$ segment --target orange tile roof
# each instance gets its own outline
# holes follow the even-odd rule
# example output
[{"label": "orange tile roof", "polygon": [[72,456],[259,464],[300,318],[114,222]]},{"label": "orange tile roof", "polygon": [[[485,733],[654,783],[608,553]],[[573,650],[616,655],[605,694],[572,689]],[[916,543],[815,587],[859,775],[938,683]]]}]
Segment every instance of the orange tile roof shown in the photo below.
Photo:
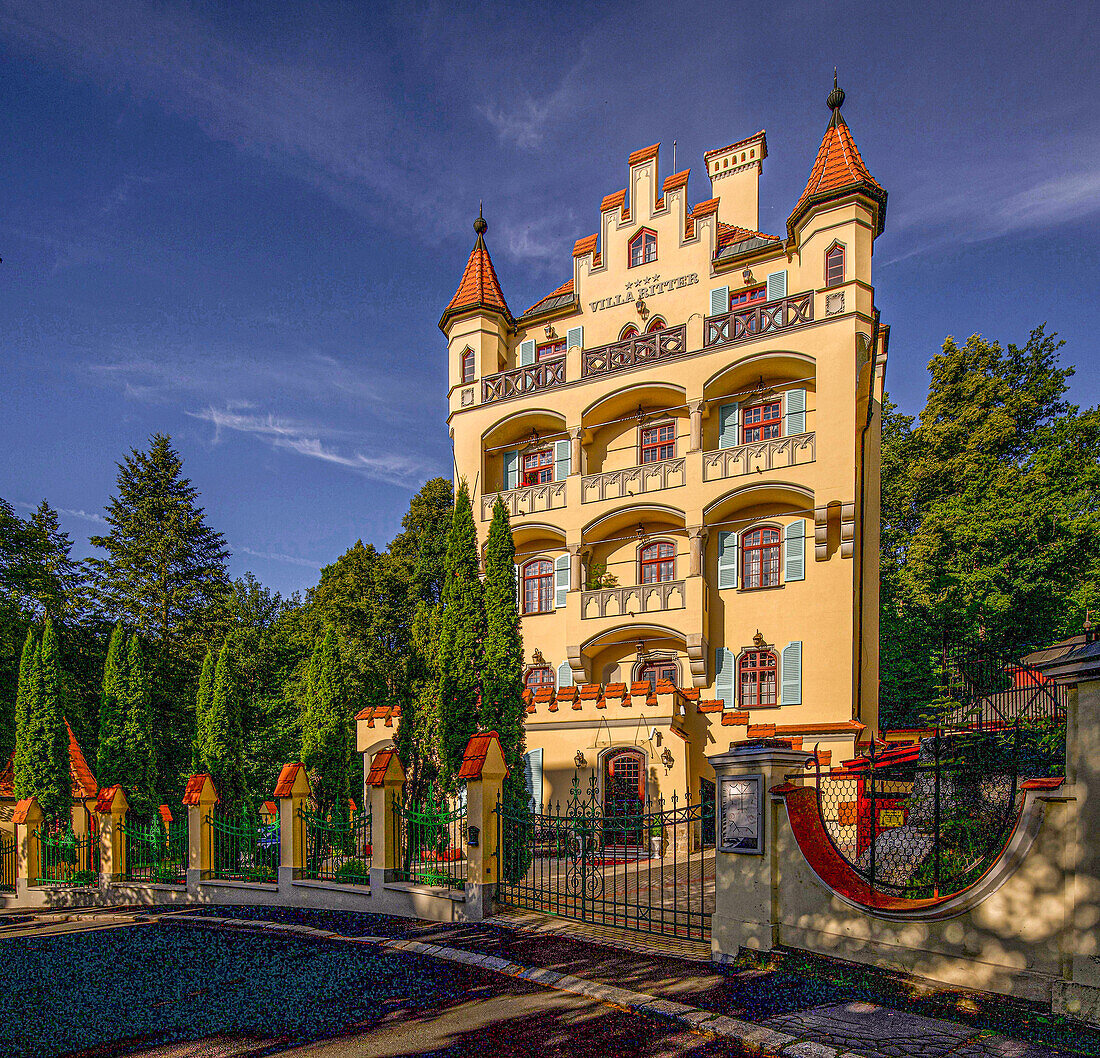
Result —
[{"label": "orange tile roof", "polygon": [[625,683],[621,683],[606,684],[605,691],[605,696],[615,698],[624,699],[629,697]]},{"label": "orange tile roof", "polygon": [[191,776],[188,780],[183,797],[182,803],[185,805],[196,805],[200,803],[199,796],[206,781],[212,781],[207,773],[200,773]]},{"label": "orange tile roof", "polygon": [[719,205],[719,198],[713,198],[696,204],[691,211],[690,218],[695,219],[717,212]]},{"label": "orange tile roof", "polygon": [[621,209],[625,202],[626,194],[626,188],[604,197],[601,203],[600,211],[603,212],[617,208]]},{"label": "orange tile roof", "polygon": [[476,309],[503,314],[510,324],[514,321],[506,301],[481,232],[479,230],[476,241],[455,294],[443,313],[439,326],[443,330],[450,317],[463,311]]},{"label": "orange tile roof", "polygon": [[863,191],[879,204],[877,234],[884,228],[887,193],[872,176],[863,161],[848,126],[839,109],[835,108],[821,144],[806,187],[787,221],[788,234],[793,239],[795,226],[812,205],[854,191]]},{"label": "orange tile roof", "polygon": [[597,699],[602,696],[602,686],[598,683],[583,684],[579,693],[581,700],[586,701]]},{"label": "orange tile roof", "polygon": [[481,777],[482,770],[491,744],[495,741],[499,744],[499,735],[494,731],[479,733],[471,737],[464,752],[463,760],[457,778],[461,780],[477,779]]},{"label": "orange tile roof", "polygon": [[698,701],[700,696],[700,692],[698,688],[693,687],[691,688],[680,688],[680,693],[685,699],[693,701]]},{"label": "orange tile roof", "polygon": [[371,763],[366,782],[367,786],[378,787],[383,786],[383,781],[391,760],[396,755],[396,750],[391,748],[383,750],[376,754]]},{"label": "orange tile roof", "polygon": [[662,187],[663,193],[687,186],[688,181],[690,174],[690,168],[669,176],[664,181]]},{"label": "orange tile roof", "polygon": [[671,681],[664,679],[659,679],[656,688],[656,693],[661,694],[672,694],[676,693],[676,687]]},{"label": "orange tile roof", "polygon": [[529,315],[535,312],[543,303],[560,296],[573,293],[574,285],[573,279],[570,279],[551,292],[541,298],[524,312],[523,315]]},{"label": "orange tile roof", "polygon": [[270,815],[277,815],[279,810],[276,802],[269,800],[263,802],[263,811]]},{"label": "orange tile roof", "polygon": [[304,764],[300,762],[295,762],[284,765],[278,778],[273,794],[274,798],[283,798],[291,796],[295,780],[299,772],[305,770]]},{"label": "orange tile roof", "polygon": [[574,258],[582,257],[590,253],[594,253],[598,240],[598,233],[576,240],[573,253]]},{"label": "orange tile roof", "polygon": [[698,711],[701,713],[720,712],[723,708],[723,700],[701,700],[698,704]]},{"label": "orange tile roof", "polygon": [[161,819],[166,826],[173,822],[173,814],[167,805],[160,805],[158,811]]},{"label": "orange tile roof", "polygon": [[776,734],[776,724],[756,724],[747,726],[747,734],[749,738],[771,737]]},{"label": "orange tile roof", "polygon": [[628,163],[629,167],[641,164],[653,158],[656,158],[659,152],[660,142],[637,150],[629,154]]},{"label": "orange tile roof", "polygon": [[[70,774],[72,787],[71,794],[74,799],[81,800],[95,799],[99,792],[96,780],[87,763],[68,722],[65,722],[69,740]],[[14,751],[0,775],[0,798],[14,798]]]},{"label": "orange tile roof", "polygon": [[754,238],[772,241],[780,241],[780,237],[725,223],[719,221],[718,228],[717,248]]},{"label": "orange tile roof", "polygon": [[111,810],[115,794],[120,788],[119,784],[101,789],[98,793],[96,804],[94,810],[96,814],[109,814]]},{"label": "orange tile roof", "polygon": [[33,802],[33,798],[28,798],[18,801],[14,810],[11,822],[15,825],[25,825],[30,807]]}]

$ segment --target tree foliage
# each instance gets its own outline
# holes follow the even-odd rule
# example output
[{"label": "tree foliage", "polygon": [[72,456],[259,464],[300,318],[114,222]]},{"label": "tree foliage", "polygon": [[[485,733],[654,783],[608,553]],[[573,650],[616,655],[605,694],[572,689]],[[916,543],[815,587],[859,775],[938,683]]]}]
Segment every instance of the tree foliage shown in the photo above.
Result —
[{"label": "tree foliage", "polygon": [[302,756],[320,814],[346,817],[350,787],[349,782],[352,753],[352,722],[336,632],[330,628],[318,642],[310,662],[308,687],[302,717]]},{"label": "tree foliage", "polygon": [[117,622],[112,633],[103,670],[100,700],[98,744],[96,775],[98,783],[105,787],[119,784],[129,787],[131,780],[126,770],[126,703],[129,691],[128,684],[126,637],[122,622]]},{"label": "tree foliage", "polygon": [[144,654],[136,632],[130,639],[125,676],[124,719],[124,782],[129,798],[130,808],[138,819],[151,820],[160,802],[157,793],[157,772],[154,742],[154,722],[149,679]]},{"label": "tree foliage", "polygon": [[206,715],[200,752],[201,771],[211,776],[222,806],[233,809],[245,802],[248,794],[245,783],[243,745],[241,722],[241,691],[235,659],[228,639],[218,653],[209,708]]},{"label": "tree foliage", "polygon": [[53,622],[46,618],[36,657],[33,648],[27,668],[28,685],[21,694],[26,718],[17,734],[20,751],[16,761],[15,794],[17,798],[36,797],[45,817],[52,820],[68,820],[71,807],[71,786],[68,733],[65,722],[60,652]]}]

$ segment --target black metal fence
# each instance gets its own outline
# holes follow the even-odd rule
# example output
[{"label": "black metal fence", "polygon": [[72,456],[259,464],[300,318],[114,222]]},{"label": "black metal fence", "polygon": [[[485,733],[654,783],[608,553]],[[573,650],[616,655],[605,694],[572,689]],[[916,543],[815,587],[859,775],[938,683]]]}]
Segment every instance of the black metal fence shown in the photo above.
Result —
[{"label": "black metal fence", "polygon": [[165,884],[185,884],[189,855],[187,818],[185,808],[167,824],[158,815],[151,823],[142,823],[127,816],[122,825],[126,851],[126,880]]},{"label": "black metal fence", "polygon": [[16,888],[17,850],[14,834],[4,831],[0,831],[0,891],[7,892],[15,892]]},{"label": "black metal fence", "polygon": [[369,885],[372,857],[372,820],[369,808],[355,813],[349,818],[322,818],[304,801],[300,808],[305,846],[305,877],[342,884]]},{"label": "black metal fence", "polygon": [[212,874],[215,879],[252,882],[275,882],[277,878],[280,850],[280,832],[278,816],[269,822],[260,818],[250,809],[246,807],[235,812],[225,813],[215,810],[208,813],[207,820],[212,832]]},{"label": "black metal fence", "polygon": [[467,874],[466,850],[467,820],[465,804],[434,805],[430,798],[421,806],[404,806],[395,794],[393,803],[395,834],[398,867],[396,877],[400,880],[464,890]]},{"label": "black metal fence", "polygon": [[575,773],[568,802],[518,808],[497,804],[499,867],[498,899],[504,904],[608,926],[658,933],[683,939],[704,940],[710,937],[710,918],[714,910],[714,801],[679,799],[627,802],[605,807],[594,775],[583,793]]}]

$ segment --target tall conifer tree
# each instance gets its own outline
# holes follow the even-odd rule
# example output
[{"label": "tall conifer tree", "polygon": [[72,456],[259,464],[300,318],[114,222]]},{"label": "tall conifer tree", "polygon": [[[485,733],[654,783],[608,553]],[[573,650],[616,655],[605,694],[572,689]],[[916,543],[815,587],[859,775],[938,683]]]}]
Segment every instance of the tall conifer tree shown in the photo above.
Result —
[{"label": "tall conifer tree", "polygon": [[205,719],[201,757],[202,771],[210,774],[222,805],[231,808],[240,806],[244,802],[246,794],[244,779],[243,744],[240,717],[240,688],[231,646],[227,639],[218,655],[210,704]]},{"label": "tall conifer tree", "polygon": [[138,818],[151,820],[159,803],[156,794],[156,763],[153,742],[153,725],[152,706],[149,682],[145,659],[136,632],[131,638],[128,651],[125,687],[125,720],[124,724],[126,775],[124,782],[128,792],[131,809]]},{"label": "tall conifer tree", "polygon": [[125,770],[125,700],[127,692],[127,656],[125,632],[122,623],[118,621],[112,633],[104,666],[99,715],[99,735],[96,776],[101,788],[119,784],[129,787],[131,780]]},{"label": "tall conifer tree", "polygon": [[447,546],[438,635],[437,661],[439,672],[438,722],[437,731],[441,783],[445,789],[453,789],[468,740],[477,730],[486,624],[484,590],[479,574],[477,537],[467,485],[464,479],[459,486]]},{"label": "tall conifer tree", "polygon": [[352,753],[351,718],[336,632],[330,628],[316,644],[311,663],[302,720],[302,752],[320,814],[346,817],[350,792],[349,773]]},{"label": "tall conifer tree", "polygon": [[15,712],[16,725],[13,768],[14,774],[14,790],[17,800],[29,796],[32,786],[28,771],[27,758],[27,747],[31,736],[30,717],[36,709],[39,676],[40,638],[35,626],[31,625],[27,633],[20,663]]},{"label": "tall conifer tree", "polygon": [[33,796],[37,798],[45,817],[61,821],[68,820],[71,807],[71,783],[68,747],[69,743],[63,708],[63,681],[59,647],[52,621],[48,617],[44,625],[33,699],[28,703],[27,734],[25,748],[22,796]]},{"label": "tall conifer tree", "polygon": [[192,764],[191,769],[193,774],[201,772],[202,768],[201,758],[203,746],[205,742],[205,726],[212,698],[216,660],[212,649],[208,649],[205,655],[196,696],[195,719],[195,734],[192,746]]}]

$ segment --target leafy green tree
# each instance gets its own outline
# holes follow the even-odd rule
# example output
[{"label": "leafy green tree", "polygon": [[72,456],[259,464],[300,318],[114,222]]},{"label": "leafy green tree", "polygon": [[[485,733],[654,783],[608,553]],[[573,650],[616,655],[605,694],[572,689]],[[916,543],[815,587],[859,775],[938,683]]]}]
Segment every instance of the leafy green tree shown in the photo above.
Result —
[{"label": "leafy green tree", "polygon": [[203,662],[196,698],[195,713],[195,734],[192,745],[192,774],[202,773],[202,748],[205,743],[205,725],[213,694],[214,678],[216,659],[213,650],[208,649]]},{"label": "leafy green tree", "polygon": [[484,587],[479,576],[478,545],[468,488],[463,479],[457,494],[451,528],[448,534],[445,562],[446,577],[442,591],[438,635],[437,660],[439,675],[437,734],[440,779],[444,790],[454,789],[466,744],[477,729],[486,626]]},{"label": "leafy green tree", "polygon": [[36,614],[50,617],[56,622],[62,622],[77,616],[82,607],[85,586],[81,565],[71,557],[73,543],[69,535],[61,530],[57,513],[44,499],[30,518],[27,529],[29,568],[27,578],[27,592],[33,603]]},{"label": "leafy green tree", "polygon": [[26,701],[27,715],[25,727],[17,736],[23,744],[20,763],[21,767],[15,778],[16,797],[36,797],[46,818],[53,820],[68,820],[71,807],[71,785],[68,736],[63,709],[63,684],[59,649],[53,623],[48,617],[45,621],[31,693]]},{"label": "leafy green tree", "polygon": [[15,706],[15,729],[11,736],[14,749],[13,771],[15,792],[18,799],[28,795],[23,792],[31,786],[27,768],[26,748],[30,734],[29,719],[37,704],[40,651],[40,638],[33,624],[28,630],[20,660],[18,685]]},{"label": "leafy green tree", "polygon": [[130,638],[125,678],[124,721],[126,773],[124,781],[129,797],[131,809],[138,818],[152,821],[160,801],[157,796],[157,774],[155,753],[151,694],[145,660],[137,633]]},{"label": "leafy green tree", "polygon": [[126,636],[122,623],[118,621],[112,633],[104,666],[100,699],[99,730],[96,777],[101,788],[119,784],[129,787],[132,779],[127,773],[126,718],[126,706],[128,694],[128,682]]},{"label": "leafy green tree", "polygon": [[211,776],[222,806],[231,809],[239,807],[246,802],[248,792],[245,785],[242,732],[241,727],[241,693],[232,648],[227,639],[219,652],[215,669],[213,690],[203,729],[203,741],[200,757],[203,771]]},{"label": "leafy green tree", "polygon": [[426,482],[412,499],[409,510],[402,520],[403,531],[390,543],[389,554],[395,559],[406,560],[414,571],[416,597],[432,605],[439,603],[444,585],[447,536],[453,517],[454,501],[453,484],[445,478],[437,477]]},{"label": "leafy green tree", "polygon": [[336,633],[331,627],[318,642],[310,663],[310,679],[302,717],[302,755],[320,814],[346,817],[350,789],[349,778],[352,744],[351,720]]}]

